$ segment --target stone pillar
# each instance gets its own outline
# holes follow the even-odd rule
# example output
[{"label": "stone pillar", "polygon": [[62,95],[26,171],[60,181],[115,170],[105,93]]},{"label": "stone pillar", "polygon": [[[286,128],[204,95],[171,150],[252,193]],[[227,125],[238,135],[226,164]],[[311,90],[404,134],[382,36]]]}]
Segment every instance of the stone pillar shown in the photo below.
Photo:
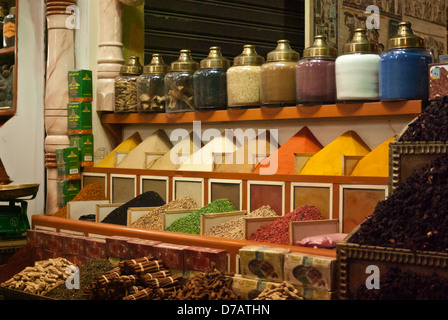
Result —
[{"label": "stone pillar", "polygon": [[[47,0],[47,11],[48,47],[46,85],[45,98],[45,125],[46,129],[45,150],[46,154],[45,159],[47,174],[47,190],[46,213],[51,214],[58,210],[57,199],[57,172],[55,150],[61,148],[69,147],[69,142],[67,122],[68,86],[68,71],[73,70],[75,66],[74,41],[74,31],[67,22],[72,12],[67,12],[60,10],[56,11],[52,9],[50,4],[55,1]],[[77,1],[73,1],[74,6]]]},{"label": "stone pillar", "polygon": [[124,62],[123,54],[122,50],[123,46],[122,39],[122,24],[123,4],[118,0],[99,0],[100,31],[99,50],[98,65],[97,72],[98,76],[97,87],[97,111],[113,111],[115,102],[115,92],[114,90],[115,78],[119,75],[120,69]]}]

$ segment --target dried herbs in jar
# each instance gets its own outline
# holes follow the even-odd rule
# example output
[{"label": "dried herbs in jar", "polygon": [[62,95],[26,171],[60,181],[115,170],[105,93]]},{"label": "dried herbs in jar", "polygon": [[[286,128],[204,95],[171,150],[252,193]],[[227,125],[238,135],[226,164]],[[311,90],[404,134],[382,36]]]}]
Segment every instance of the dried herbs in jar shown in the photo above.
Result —
[{"label": "dried herbs in jar", "polygon": [[125,65],[123,65],[120,71],[120,75],[116,78],[115,83],[115,113],[137,112],[138,103],[137,94],[137,81],[140,75],[142,74],[143,68],[141,65],[137,56],[131,56],[128,63]]}]

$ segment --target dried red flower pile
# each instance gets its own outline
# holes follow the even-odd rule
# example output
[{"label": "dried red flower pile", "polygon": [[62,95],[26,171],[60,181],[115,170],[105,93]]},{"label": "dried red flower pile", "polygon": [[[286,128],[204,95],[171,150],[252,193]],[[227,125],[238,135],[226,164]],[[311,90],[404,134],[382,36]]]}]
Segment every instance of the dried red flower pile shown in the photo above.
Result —
[{"label": "dried red flower pile", "polygon": [[262,242],[282,244],[289,245],[289,223],[295,221],[318,220],[323,220],[325,219],[317,208],[313,206],[309,205],[305,205],[296,209],[281,217],[277,219],[273,222],[269,224],[262,226],[251,236],[249,240],[253,240]]}]

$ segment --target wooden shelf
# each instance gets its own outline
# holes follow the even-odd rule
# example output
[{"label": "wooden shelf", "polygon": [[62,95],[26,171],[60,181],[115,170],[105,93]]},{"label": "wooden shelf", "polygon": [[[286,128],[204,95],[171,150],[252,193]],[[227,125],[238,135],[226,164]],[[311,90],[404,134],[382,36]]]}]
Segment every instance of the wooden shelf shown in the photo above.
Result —
[{"label": "wooden shelf", "polygon": [[168,124],[191,123],[195,121],[210,122],[260,121],[273,120],[321,119],[326,118],[372,117],[414,115],[421,113],[423,103],[419,100],[412,100],[410,101],[376,102],[354,103],[340,103],[328,105],[304,106],[297,106],[273,108],[259,108],[230,110],[200,111],[174,114],[162,113],[150,114],[152,113],[127,113],[120,114],[110,113],[103,113],[101,119],[103,124],[112,125],[137,124]]}]

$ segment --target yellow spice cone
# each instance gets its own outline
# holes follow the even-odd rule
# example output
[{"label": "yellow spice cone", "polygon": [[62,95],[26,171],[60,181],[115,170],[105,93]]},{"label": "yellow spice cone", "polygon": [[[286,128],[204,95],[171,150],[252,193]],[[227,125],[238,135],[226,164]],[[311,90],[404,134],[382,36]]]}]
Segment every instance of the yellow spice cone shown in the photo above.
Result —
[{"label": "yellow spice cone", "polygon": [[351,176],[361,176],[384,177],[389,177],[389,144],[395,140],[395,136],[385,141],[360,160],[356,166],[352,171]]},{"label": "yellow spice cone", "polygon": [[114,168],[114,158],[115,152],[129,152],[136,148],[142,141],[140,134],[136,132],[131,136],[125,140],[121,143],[111,152],[102,160],[97,164],[93,167],[110,168]]},{"label": "yellow spice cone", "polygon": [[299,174],[304,175],[324,175],[339,176],[343,175],[342,168],[343,168],[342,161],[342,156],[366,156],[371,150],[363,141],[355,131],[348,131],[329,144],[310,158]]}]

